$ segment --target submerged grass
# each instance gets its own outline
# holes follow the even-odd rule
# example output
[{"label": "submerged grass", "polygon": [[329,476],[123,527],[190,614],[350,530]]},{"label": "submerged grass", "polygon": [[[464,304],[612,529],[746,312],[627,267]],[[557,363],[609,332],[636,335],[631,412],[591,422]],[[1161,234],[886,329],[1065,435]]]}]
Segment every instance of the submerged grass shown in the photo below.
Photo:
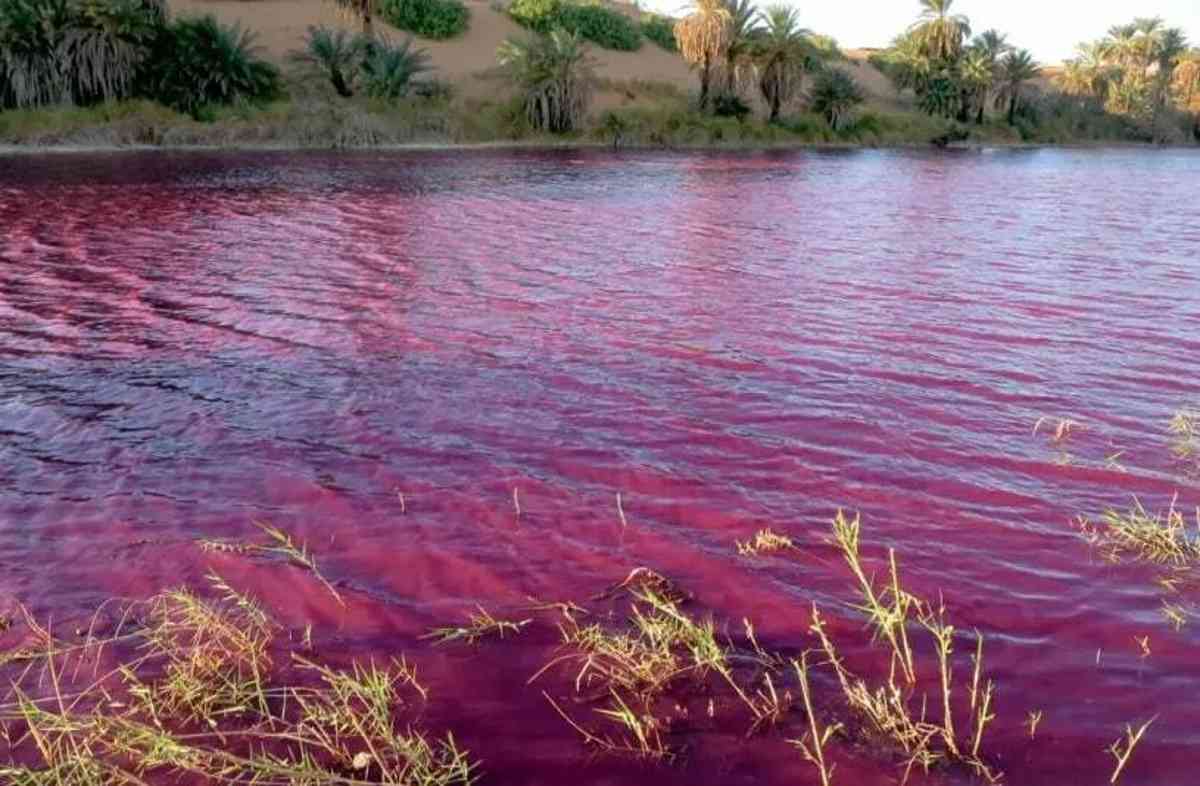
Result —
[{"label": "submerged grass", "polygon": [[468,624],[464,626],[435,628],[422,638],[433,639],[438,645],[461,640],[469,644],[474,644],[485,638],[493,636],[503,639],[507,634],[518,635],[525,627],[532,623],[532,619],[512,620],[498,619],[481,607],[477,607],[477,611],[470,614]]},{"label": "submerged grass", "polygon": [[1098,523],[1081,517],[1077,523],[1085,538],[1111,561],[1118,562],[1126,556],[1163,566],[1181,567],[1194,565],[1200,561],[1200,509],[1196,513],[1195,533],[1191,531],[1182,512],[1177,509],[1174,499],[1166,511],[1150,514],[1136,498],[1133,507],[1124,512],[1111,509],[1103,513]]}]

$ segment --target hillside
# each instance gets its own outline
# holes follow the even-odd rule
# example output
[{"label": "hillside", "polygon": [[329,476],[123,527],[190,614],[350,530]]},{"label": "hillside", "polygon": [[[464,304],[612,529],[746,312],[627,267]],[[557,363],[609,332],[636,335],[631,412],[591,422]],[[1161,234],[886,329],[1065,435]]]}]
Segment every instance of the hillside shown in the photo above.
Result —
[{"label": "hillside", "polygon": [[[224,23],[238,22],[258,34],[258,42],[273,61],[284,61],[288,52],[299,47],[308,26],[325,25],[357,29],[357,23],[326,0],[169,0],[174,13],[192,15],[213,14]],[[420,40],[420,46],[428,50],[440,78],[455,85],[461,95],[472,97],[491,97],[507,88],[487,73],[496,66],[495,52],[507,37],[524,35],[526,31],[487,2],[465,0],[471,12],[470,28],[462,37],[449,41]],[[591,47],[598,76],[609,83],[641,80],[668,84],[683,93],[696,89],[696,78],[682,58],[647,41],[638,52],[618,52]],[[867,51],[851,50],[850,55],[855,66],[849,69],[867,92],[869,105],[890,110],[907,105],[882,73],[866,62]],[[597,98],[596,109],[610,108],[637,100],[623,90],[604,89]],[[377,19],[376,28],[396,38],[408,35]],[[638,13],[631,5],[621,9],[632,15]]]}]

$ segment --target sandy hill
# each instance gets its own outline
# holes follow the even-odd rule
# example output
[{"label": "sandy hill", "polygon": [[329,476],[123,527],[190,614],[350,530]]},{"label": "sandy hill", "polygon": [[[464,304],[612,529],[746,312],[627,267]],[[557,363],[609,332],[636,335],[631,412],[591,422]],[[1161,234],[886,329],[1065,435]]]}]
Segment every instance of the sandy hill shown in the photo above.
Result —
[{"label": "sandy hill", "polygon": [[[173,13],[190,15],[212,14],[225,23],[237,22],[258,34],[258,43],[273,60],[282,61],[290,51],[299,48],[307,27],[318,25],[336,26],[357,30],[359,24],[325,0],[169,0]],[[496,66],[496,49],[506,38],[524,35],[524,30],[505,15],[481,0],[466,0],[471,13],[470,27],[465,34],[453,40],[440,42],[419,39],[420,46],[428,50],[439,77],[454,84],[462,94],[475,97],[491,96],[504,89],[501,82],[486,78],[487,72]],[[617,52],[591,47],[599,77],[615,81],[640,80],[667,83],[683,91],[696,90],[696,78],[686,63],[676,54],[667,52],[647,41],[638,52]],[[867,51],[851,51],[856,66],[848,69],[868,92],[869,103],[884,108],[896,108],[905,104],[883,74],[866,62]],[[621,91],[608,90],[599,95],[598,108],[610,107],[633,100]],[[407,36],[377,19],[377,28],[395,37]],[[639,13],[631,6],[612,3],[631,16]]]}]

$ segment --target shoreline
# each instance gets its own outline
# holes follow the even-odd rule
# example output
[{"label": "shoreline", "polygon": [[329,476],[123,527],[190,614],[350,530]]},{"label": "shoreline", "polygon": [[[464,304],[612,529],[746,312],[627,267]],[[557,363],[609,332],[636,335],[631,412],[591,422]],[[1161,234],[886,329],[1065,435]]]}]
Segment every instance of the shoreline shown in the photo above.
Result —
[{"label": "shoreline", "polygon": [[943,146],[927,143],[888,143],[870,144],[851,142],[788,142],[753,144],[700,144],[663,146],[641,144],[615,145],[598,142],[565,140],[561,142],[500,140],[492,142],[434,142],[336,146],[280,144],[156,145],[0,145],[0,156],[11,157],[47,155],[72,155],[155,152],[170,153],[388,153],[461,151],[466,152],[506,151],[537,152],[580,150],[594,152],[631,153],[774,152],[785,151],[904,151],[981,152],[991,150],[1033,150],[1037,149],[1096,150],[1106,149],[1162,151],[1200,150],[1198,145],[1165,144],[1110,141],[1059,143],[1005,142],[954,143]]}]

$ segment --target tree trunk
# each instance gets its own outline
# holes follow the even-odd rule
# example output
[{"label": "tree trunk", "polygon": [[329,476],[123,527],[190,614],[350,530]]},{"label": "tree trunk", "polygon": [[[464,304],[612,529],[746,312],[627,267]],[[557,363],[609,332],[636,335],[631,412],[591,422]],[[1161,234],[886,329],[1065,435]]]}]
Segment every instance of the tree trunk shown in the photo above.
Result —
[{"label": "tree trunk", "polygon": [[1010,126],[1014,125],[1015,119],[1015,114],[1017,103],[1017,97],[1015,91],[1010,99],[1007,116],[1008,123]]},{"label": "tree trunk", "polygon": [[968,122],[970,109],[970,93],[966,90],[962,90],[960,93],[960,106],[957,118],[958,122]]},{"label": "tree trunk", "polygon": [[336,68],[332,68],[330,72],[331,81],[338,95],[344,98],[348,98],[353,96],[353,92],[346,83],[343,75],[340,70]]},{"label": "tree trunk", "polygon": [[705,55],[701,68],[700,78],[701,82],[701,87],[699,101],[699,108],[702,112],[707,109],[711,76],[711,59]]},{"label": "tree trunk", "polygon": [[736,95],[736,74],[734,60],[730,57],[726,59],[726,79],[725,92],[729,95]]},{"label": "tree trunk", "polygon": [[362,21],[362,34],[368,38],[373,38],[373,22],[371,0],[360,0],[360,9]]},{"label": "tree trunk", "polygon": [[779,117],[781,109],[781,103],[779,90],[775,90],[771,95],[770,104],[770,110],[769,123],[776,123]]},{"label": "tree trunk", "polygon": [[987,96],[986,92],[980,95],[978,109],[975,121],[977,125],[982,125],[985,117],[985,106],[987,102]]}]

